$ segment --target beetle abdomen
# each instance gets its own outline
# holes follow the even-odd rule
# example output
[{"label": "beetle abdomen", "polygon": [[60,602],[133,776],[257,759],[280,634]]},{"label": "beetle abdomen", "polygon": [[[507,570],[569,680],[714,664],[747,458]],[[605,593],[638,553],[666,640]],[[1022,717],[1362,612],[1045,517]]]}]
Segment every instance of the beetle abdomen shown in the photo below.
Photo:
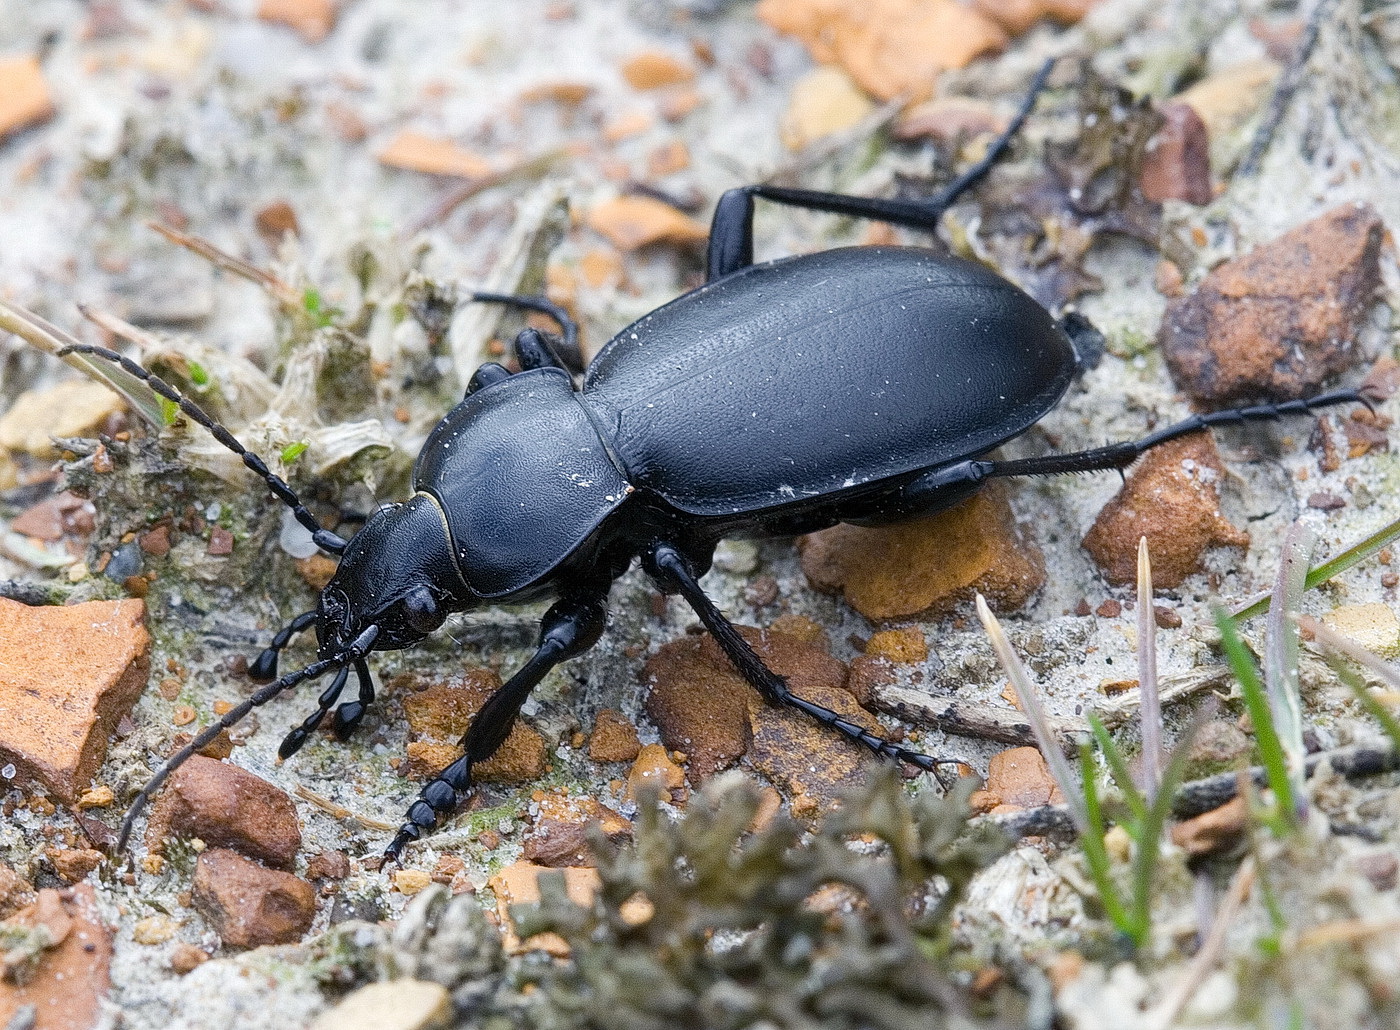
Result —
[{"label": "beetle abdomen", "polygon": [[1074,376],[1072,344],[1042,307],[1012,284],[975,264],[913,248],[866,247],[829,251],[748,267],[669,303],[618,334],[590,365],[582,398],[612,430],[612,442],[634,485],[649,488],[683,511],[707,516],[759,510],[832,494],[983,452],[1023,432],[1055,404]]}]

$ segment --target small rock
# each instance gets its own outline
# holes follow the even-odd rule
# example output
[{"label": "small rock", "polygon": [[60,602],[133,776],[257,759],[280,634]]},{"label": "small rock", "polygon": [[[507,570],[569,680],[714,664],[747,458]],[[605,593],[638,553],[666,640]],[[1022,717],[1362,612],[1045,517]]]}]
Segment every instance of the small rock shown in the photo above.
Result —
[{"label": "small rock", "polygon": [[849,604],[871,621],[913,617],[940,618],[981,592],[998,611],[1014,610],[1024,604],[1045,580],[1043,554],[1019,530],[1003,489],[985,489],[953,508],[935,515],[884,527],[860,527],[843,524],[799,539],[802,568],[812,586],[831,593],[842,589]]},{"label": "small rock", "polygon": [[1193,763],[1204,763],[1212,766],[1226,765],[1247,754],[1252,746],[1248,736],[1232,721],[1216,719],[1205,723],[1199,728],[1193,741],[1190,756]]},{"label": "small rock", "polygon": [[68,606],[30,607],[0,597],[0,713],[0,765],[14,764],[17,784],[38,780],[63,801],[71,803],[83,792],[105,757],[108,741],[122,717],[128,714],[148,680],[150,638],[144,627],[145,603],[135,599],[117,602],[97,601]]},{"label": "small rock", "polygon": [[[408,746],[409,772],[417,777],[435,775],[463,754],[458,743],[485,702],[502,685],[499,677],[488,669],[471,669],[453,680],[430,684],[426,689],[412,690],[415,681],[405,676],[390,684],[402,697],[402,704],[414,738]],[[482,782],[517,783],[538,779],[545,771],[548,749],[538,731],[518,718],[506,740],[490,759],[474,768],[474,777]]]},{"label": "small rock", "polygon": [[1400,620],[1389,606],[1383,603],[1365,604],[1341,606],[1324,615],[1323,621],[1328,627],[1352,640],[1373,653],[1385,658],[1393,658],[1400,654]]},{"label": "small rock", "polygon": [[695,71],[691,66],[662,51],[650,50],[635,55],[624,62],[620,70],[624,78],[632,88],[639,90],[650,90],[691,82],[695,76]]},{"label": "small rock", "polygon": [[685,772],[673,761],[662,744],[648,744],[642,748],[629,773],[627,780],[627,797],[638,798],[645,790],[658,789],[661,801],[669,803],[674,799],[674,792],[682,788],[685,782]]},{"label": "small rock", "polygon": [[[84,1030],[109,1024],[110,1014],[107,999],[111,984],[112,938],[99,913],[92,885],[85,883],[63,890],[42,889],[37,900],[0,926],[0,939],[6,939],[6,929],[22,933],[43,925],[53,943],[41,950],[34,965],[25,969],[25,975],[0,977],[0,1027],[40,1030]],[[34,1013],[33,1021],[26,1021],[20,1013],[26,1009]]]},{"label": "small rock", "polygon": [[1153,202],[1176,200],[1196,205],[1207,205],[1214,198],[1210,177],[1209,140],[1205,124],[1190,105],[1178,102],[1163,104],[1159,110],[1165,122],[1148,142],[1140,172],[1140,187],[1145,198]]},{"label": "small rock", "polygon": [[146,835],[148,847],[158,853],[170,836],[197,837],[212,847],[228,848],[282,869],[292,865],[301,845],[301,833],[294,803],[285,792],[254,774],[237,766],[196,754],[174,772],[153,804]]},{"label": "small rock", "polygon": [[332,1008],[324,1012],[311,1023],[310,1030],[435,1030],[450,1025],[453,1014],[451,993],[438,983],[412,979],[395,979],[370,984],[353,991]]},{"label": "small rock", "polygon": [[0,59],[0,140],[23,128],[43,122],[53,116],[54,108],[39,60],[33,56],[13,56]]},{"label": "small rock", "polygon": [[162,557],[168,554],[171,548],[170,526],[162,525],[140,535],[138,539],[140,548],[144,553],[157,557]]},{"label": "small rock", "polygon": [[138,920],[133,927],[132,938],[135,943],[147,946],[163,944],[173,938],[179,929],[179,924],[168,916],[156,915]]},{"label": "small rock", "polygon": [[1063,25],[1070,25],[1079,22],[1098,0],[974,0],[973,5],[975,9],[994,21],[1012,36],[1022,35],[1039,22],[1048,19]]},{"label": "small rock", "polygon": [[1329,492],[1321,491],[1310,494],[1307,499],[1307,506],[1315,510],[1328,511],[1340,510],[1345,507],[1347,502],[1341,497]]},{"label": "small rock", "polygon": [[1146,535],[1152,563],[1154,585],[1160,588],[1174,588],[1198,569],[1205,550],[1217,546],[1248,548],[1249,536],[1226,520],[1219,510],[1220,482],[1225,473],[1212,436],[1201,432],[1154,448],[1138,463],[1117,495],[1104,507],[1082,543],[1113,584],[1136,583],[1138,540]]},{"label": "small rock", "polygon": [[1095,614],[1102,618],[1116,618],[1120,616],[1122,611],[1122,606],[1120,601],[1109,597],[1099,604],[1095,610]]},{"label": "small rock", "polygon": [[53,459],[58,453],[50,438],[80,437],[90,435],[112,415],[124,409],[124,403],[117,394],[103,386],[87,380],[66,380],[50,388],[30,390],[20,395],[0,419],[0,448],[27,453],[43,459]]},{"label": "small rock", "polygon": [[295,211],[286,200],[276,200],[262,207],[255,213],[255,226],[260,234],[274,244],[279,243],[286,234],[299,235],[299,226]]},{"label": "small rock", "polygon": [[[523,941],[517,936],[510,912],[510,905],[535,903],[540,900],[539,875],[553,871],[524,861],[519,861],[500,870],[486,885],[496,895],[497,911],[502,929],[504,951],[513,955],[533,950],[542,950],[558,958],[568,957],[570,950],[564,939],[553,933],[540,934]],[[597,870],[590,867],[569,867],[562,870],[568,899],[581,906],[590,906],[601,885]]]},{"label": "small rock", "polygon": [[1158,339],[1176,381],[1197,400],[1218,404],[1259,397],[1298,398],[1315,391],[1329,377],[1348,368],[1360,355],[1353,341],[1363,318],[1374,301],[1380,282],[1379,255],[1385,229],[1375,211],[1364,204],[1349,204],[1331,210],[1250,253],[1215,268],[1189,296],[1169,302]]},{"label": "small rock", "polygon": [[390,877],[395,889],[406,896],[413,896],[427,888],[433,882],[431,873],[420,869],[407,868],[394,870]]},{"label": "small rock", "polygon": [[344,851],[332,850],[318,853],[309,860],[305,874],[307,879],[343,880],[350,875],[351,867],[349,857]]},{"label": "small rock", "polygon": [[219,526],[213,526],[210,530],[209,541],[205,552],[211,556],[226,556],[233,552],[235,539],[231,531]]},{"label": "small rock", "polygon": [[257,15],[262,20],[285,25],[293,29],[309,43],[316,43],[326,38],[334,27],[338,6],[336,0],[260,0]]},{"label": "small rock", "polygon": [[103,858],[101,852],[89,848],[83,849],[52,848],[47,850],[46,854],[59,876],[68,883],[75,884],[83,880],[93,871],[101,865]]},{"label": "small rock", "polygon": [[1267,58],[1243,62],[1200,81],[1178,95],[1175,99],[1192,107],[1204,122],[1209,140],[1229,141],[1253,117],[1268,97],[1281,70],[1280,64]]},{"label": "small rock", "polygon": [[94,527],[95,509],[91,502],[68,491],[63,491],[38,502],[23,511],[10,522],[10,531],[48,542],[55,542],[69,535],[88,536]]},{"label": "small rock", "polygon": [[894,665],[891,660],[882,656],[860,655],[853,658],[845,687],[863,707],[869,707],[878,689],[895,682]]},{"label": "small rock", "polygon": [[377,154],[378,161],[385,166],[428,174],[477,179],[492,174],[493,166],[486,159],[457,145],[450,140],[410,130],[401,130],[386,147]]},{"label": "small rock", "polygon": [[1368,880],[1377,891],[1388,891],[1394,889],[1400,876],[1400,859],[1390,852],[1378,852],[1359,856],[1353,860],[1357,871]]},{"label": "small rock", "polygon": [[856,125],[874,109],[874,105],[847,74],[837,67],[825,66],[811,70],[794,84],[780,127],[781,140],[790,151],[799,151],[816,140]]},{"label": "small rock", "polygon": [[864,649],[865,655],[873,657],[883,657],[894,663],[901,664],[920,664],[928,659],[928,647],[923,632],[915,626],[906,628],[881,631],[873,634]]},{"label": "small rock", "polygon": [[33,885],[7,864],[0,862],[0,918],[6,918],[34,900]]},{"label": "small rock", "polygon": [[[748,750],[754,733],[751,702],[759,696],[736,671],[712,637],[691,636],[667,643],[645,664],[643,680],[648,686],[645,707],[668,747],[688,754],[688,778],[696,785],[721,769],[727,768]],[[797,634],[740,627],[740,631],[774,672],[787,678],[792,689],[803,697],[828,689],[840,689],[846,681],[846,668],[818,642],[803,639]]]},{"label": "small rock", "polygon": [[523,841],[523,857],[532,863],[553,868],[591,864],[592,850],[590,843],[592,827],[598,826],[606,837],[615,843],[630,839],[632,834],[631,823],[620,814],[590,797],[549,793],[541,803],[531,830]]},{"label": "small rock", "polygon": [[589,757],[596,762],[629,762],[635,760],[641,747],[636,728],[621,712],[610,709],[602,709],[597,715],[593,732],[588,743]]},{"label": "small rock", "polygon": [[1169,629],[1182,627],[1183,622],[1182,617],[1176,610],[1162,606],[1154,606],[1153,612],[1156,626],[1161,629]]},{"label": "small rock", "polygon": [[923,100],[932,94],[937,76],[944,70],[962,68],[982,54],[999,52],[1007,43],[1006,33],[992,20],[952,0],[866,0],[860,3],[843,3],[830,0],[762,0],[757,7],[758,16],[778,31],[800,38],[818,64],[839,64],[868,93],[885,103],[896,98]]},{"label": "small rock", "polygon": [[179,975],[185,975],[209,960],[210,954],[203,949],[187,942],[178,942],[170,954],[169,963],[171,970]]},{"label": "small rock", "polygon": [[229,850],[217,848],[202,852],[197,863],[192,890],[194,907],[208,920],[227,947],[248,948],[269,944],[288,944],[298,942],[310,927],[316,909],[316,891],[310,883],[288,873],[268,869]]},{"label": "small rock", "polygon": [[993,103],[968,97],[940,97],[906,108],[892,125],[891,132],[894,138],[906,142],[928,140],[945,145],[956,145],[978,136],[995,136],[1006,128],[1007,122]]},{"label": "small rock", "polygon": [[999,752],[990,759],[985,791],[1000,798],[1000,805],[992,811],[1012,811],[1039,807],[1051,804],[1063,804],[1065,800],[1039,750],[1033,747],[1018,747]]},{"label": "small rock", "polygon": [[1192,858],[1198,858],[1231,850],[1245,839],[1249,824],[1248,804],[1243,797],[1237,797],[1218,808],[1171,826],[1171,840]]},{"label": "small rock", "polygon": [[704,242],[708,237],[708,227],[668,204],[652,197],[624,195],[598,205],[589,212],[586,219],[588,226],[607,239],[620,250],[631,251],[659,243],[686,245]]}]

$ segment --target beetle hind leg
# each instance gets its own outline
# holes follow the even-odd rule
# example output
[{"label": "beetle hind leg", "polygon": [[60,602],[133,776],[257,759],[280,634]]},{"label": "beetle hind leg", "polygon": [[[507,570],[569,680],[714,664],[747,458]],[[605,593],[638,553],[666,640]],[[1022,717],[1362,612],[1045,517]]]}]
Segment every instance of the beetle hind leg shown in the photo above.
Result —
[{"label": "beetle hind leg", "polygon": [[644,559],[644,567],[664,590],[680,594],[690,604],[726,655],[745,679],[770,703],[796,709],[881,757],[911,764],[926,771],[935,772],[940,765],[956,764],[955,760],[937,758],[917,752],[880,737],[823,706],[792,693],[783,678],[768,668],[748,643],[718,609],[701,588],[688,561],[678,548],[666,543],[653,545]]}]

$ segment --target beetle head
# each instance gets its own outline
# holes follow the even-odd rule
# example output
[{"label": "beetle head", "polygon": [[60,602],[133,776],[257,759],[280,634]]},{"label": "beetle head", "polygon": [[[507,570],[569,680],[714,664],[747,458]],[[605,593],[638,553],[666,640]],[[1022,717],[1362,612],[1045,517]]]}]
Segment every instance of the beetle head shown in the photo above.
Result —
[{"label": "beetle head", "polygon": [[323,591],[318,604],[317,633],[321,658],[334,658],[371,626],[379,627],[374,650],[400,649],[418,642],[438,628],[450,612],[462,609],[460,580],[453,565],[450,541],[440,507],[432,496],[420,493],[406,502],[379,509],[349,543],[334,575]]}]

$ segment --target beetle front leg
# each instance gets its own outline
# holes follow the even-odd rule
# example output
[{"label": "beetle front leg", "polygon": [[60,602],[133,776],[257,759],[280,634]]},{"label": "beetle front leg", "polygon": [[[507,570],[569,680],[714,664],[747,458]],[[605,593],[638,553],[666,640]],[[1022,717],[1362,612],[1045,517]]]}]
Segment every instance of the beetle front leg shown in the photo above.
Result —
[{"label": "beetle front leg", "polygon": [[663,590],[679,594],[687,601],[742,676],[770,703],[796,709],[883,757],[912,764],[926,771],[935,772],[939,764],[956,764],[954,760],[935,758],[903,747],[873,734],[829,709],[792,693],[783,677],[772,671],[706,595],[696,579],[690,561],[674,546],[665,542],[654,544],[643,558],[643,566]]},{"label": "beetle front leg", "polygon": [[423,787],[417,800],[409,807],[405,820],[385,852],[386,859],[397,862],[403,848],[434,828],[440,818],[454,811],[461,796],[472,786],[472,766],[489,759],[507,738],[528,695],[553,667],[590,649],[601,636],[606,624],[606,587],[602,592],[560,599],[543,617],[537,650],[515,674],[486,701],[463,738],[464,754]]}]

